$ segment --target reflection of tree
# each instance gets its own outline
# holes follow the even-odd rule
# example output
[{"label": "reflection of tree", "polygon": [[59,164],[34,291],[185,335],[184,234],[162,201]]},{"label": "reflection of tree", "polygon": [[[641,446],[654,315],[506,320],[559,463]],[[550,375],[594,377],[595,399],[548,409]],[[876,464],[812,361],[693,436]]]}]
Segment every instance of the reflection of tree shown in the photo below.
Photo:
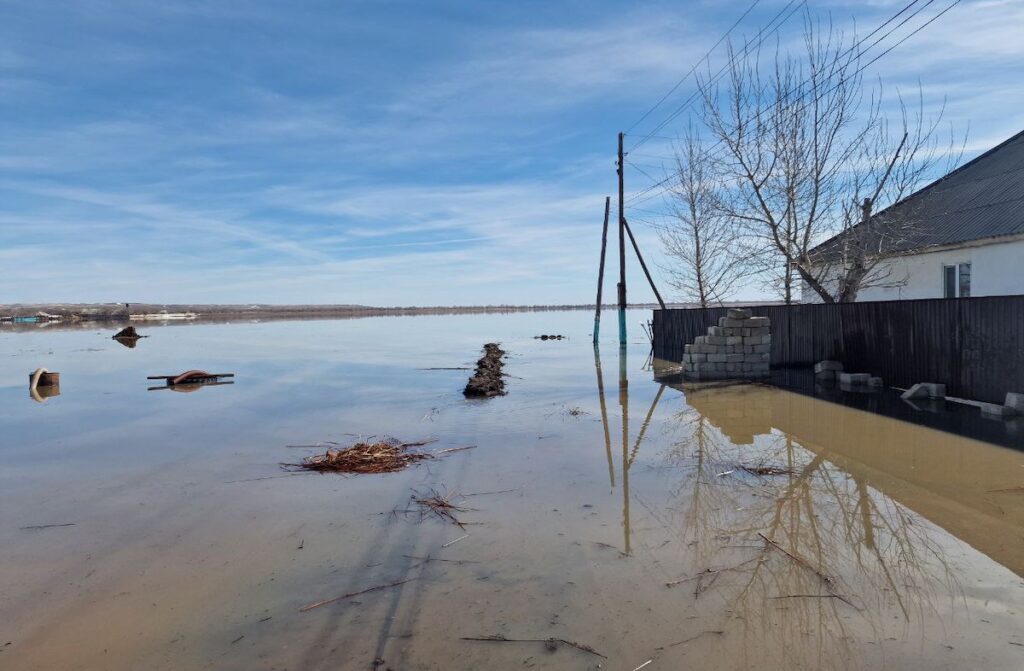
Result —
[{"label": "reflection of tree", "polygon": [[[808,669],[841,662],[853,667],[857,658],[849,648],[852,628],[867,628],[878,638],[892,634],[892,609],[902,614],[903,628],[923,627],[927,615],[937,613],[938,597],[961,594],[956,575],[936,537],[935,528],[898,502],[869,486],[862,471],[830,460],[824,451],[805,448],[794,437],[772,429],[772,391],[756,387],[691,391],[686,397],[690,407],[676,418],[685,437],[669,457],[686,474],[673,493],[680,535],[687,547],[679,573],[698,599],[721,599],[730,619],[740,621],[749,665],[761,664],[766,653],[781,656],[774,663]],[[742,469],[770,464],[783,474],[763,478]]]}]

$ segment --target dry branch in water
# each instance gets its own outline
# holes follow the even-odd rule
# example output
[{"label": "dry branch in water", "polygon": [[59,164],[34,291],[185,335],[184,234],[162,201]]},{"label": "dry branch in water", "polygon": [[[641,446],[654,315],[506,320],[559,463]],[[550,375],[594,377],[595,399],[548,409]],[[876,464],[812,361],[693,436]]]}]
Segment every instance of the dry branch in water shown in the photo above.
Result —
[{"label": "dry branch in water", "polygon": [[607,657],[588,645],[560,638],[534,639],[536,638],[520,639],[511,639],[499,634],[499,635],[484,636],[478,637],[462,637],[462,640],[492,642],[537,642],[544,643],[552,650],[556,648],[558,643],[564,644],[585,652],[607,659]]},{"label": "dry branch in water", "polygon": [[415,580],[415,578],[409,578],[382,585],[375,586],[370,588],[345,594],[341,596],[308,604],[300,608],[298,612],[304,612],[326,605],[356,596],[393,587]]},{"label": "dry branch in water", "polygon": [[455,513],[468,512],[472,510],[452,503],[451,499],[459,495],[451,493],[443,495],[432,488],[426,495],[413,494],[412,501],[420,506],[421,514],[431,513],[465,530],[465,525],[455,517]]}]

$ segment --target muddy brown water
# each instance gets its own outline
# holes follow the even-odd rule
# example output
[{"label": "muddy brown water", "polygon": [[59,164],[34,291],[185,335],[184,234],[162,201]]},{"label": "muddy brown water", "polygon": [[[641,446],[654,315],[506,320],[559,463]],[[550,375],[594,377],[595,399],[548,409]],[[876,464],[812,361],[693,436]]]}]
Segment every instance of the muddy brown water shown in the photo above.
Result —
[{"label": "muddy brown water", "polygon": [[[566,312],[148,328],[137,349],[120,348],[105,331],[0,332],[0,669],[636,669],[748,669],[1024,669],[1024,454],[761,385],[683,391],[654,381],[640,336],[624,354],[610,341],[595,358],[585,313]],[[288,446],[383,435],[439,439],[430,449],[477,445],[398,473],[349,477],[284,473],[278,465],[313,452]],[[471,370],[423,370],[472,366],[484,341],[507,349],[508,396],[469,402],[460,393]],[[147,390],[146,377],[194,368],[236,372],[235,383],[180,393]],[[407,510],[412,490],[463,494],[465,530]],[[29,397],[25,375],[40,366],[61,372],[61,394],[38,402]],[[498,635],[513,639],[560,638],[593,647],[603,658],[563,644],[461,640]],[[300,613],[306,604],[402,580],[401,584]],[[776,467],[783,475],[754,476],[743,465]],[[537,341],[540,332],[567,333],[566,341]]]}]

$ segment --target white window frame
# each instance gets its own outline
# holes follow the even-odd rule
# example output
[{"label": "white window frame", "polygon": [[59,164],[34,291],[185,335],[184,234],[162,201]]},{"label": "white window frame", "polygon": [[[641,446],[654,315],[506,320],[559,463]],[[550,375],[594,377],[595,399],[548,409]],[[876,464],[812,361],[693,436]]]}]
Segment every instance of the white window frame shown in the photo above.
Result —
[{"label": "white window frame", "polygon": [[[942,265],[941,283],[943,298],[949,298],[946,294],[946,275],[949,268],[954,268],[954,294],[953,298],[961,298],[961,290],[960,279],[962,266],[966,266],[970,269],[971,281],[973,286],[973,269],[971,261],[953,263],[946,263]],[[972,294],[969,292],[968,297]]]}]

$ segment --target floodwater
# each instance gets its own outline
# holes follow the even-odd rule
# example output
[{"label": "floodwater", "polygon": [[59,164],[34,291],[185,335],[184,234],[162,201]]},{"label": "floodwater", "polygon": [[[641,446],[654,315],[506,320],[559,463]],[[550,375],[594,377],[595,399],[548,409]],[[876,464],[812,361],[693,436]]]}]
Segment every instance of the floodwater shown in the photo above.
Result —
[{"label": "floodwater", "polygon": [[[0,332],[0,670],[238,669],[625,669],[747,669],[1024,669],[1024,453],[773,388],[750,385],[683,390],[655,382],[635,312],[629,321],[637,336],[624,354],[609,340],[596,355],[589,341],[591,314],[568,312],[152,327],[134,350],[120,346],[104,330]],[[476,445],[392,474],[348,476],[288,473],[279,466],[315,452],[291,446],[372,436],[438,440],[426,450]],[[471,366],[488,340],[507,349],[508,396],[468,402],[460,394],[470,370],[425,370]],[[147,390],[146,377],[194,369],[236,373],[235,383],[183,393]],[[420,515],[409,496],[432,488],[461,504],[464,530],[441,518]],[[61,394],[40,403],[29,397],[27,375],[38,366],[61,372]],[[407,581],[302,612],[307,604],[401,581]],[[541,332],[566,334],[565,341],[534,340]],[[463,640],[497,636],[524,641]]]}]

